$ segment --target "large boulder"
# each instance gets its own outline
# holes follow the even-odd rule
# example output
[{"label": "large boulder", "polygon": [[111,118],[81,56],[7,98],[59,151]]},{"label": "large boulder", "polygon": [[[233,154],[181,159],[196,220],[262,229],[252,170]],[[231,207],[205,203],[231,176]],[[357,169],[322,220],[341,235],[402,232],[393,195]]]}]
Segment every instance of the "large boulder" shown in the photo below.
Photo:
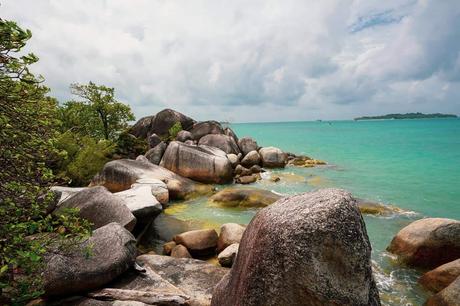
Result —
[{"label": "large boulder", "polygon": [[275,202],[281,198],[281,196],[270,191],[260,189],[250,188],[227,188],[220,191],[211,197],[209,198],[210,202],[219,206],[228,207],[264,207],[269,205]]},{"label": "large boulder", "polygon": [[213,253],[217,245],[218,237],[217,232],[213,229],[204,229],[202,230],[195,230],[186,232],[175,236],[174,240],[176,244],[180,244],[184,246],[189,250],[192,255],[199,255],[197,256]]},{"label": "large boulder", "polygon": [[188,117],[181,113],[170,109],[164,109],[156,114],[152,121],[150,130],[150,134],[155,133],[159,136],[163,138],[169,136],[169,132],[170,128],[178,122],[180,122],[183,130],[188,130],[193,126],[195,122],[192,118]]},{"label": "large boulder", "polygon": [[259,165],[261,161],[261,158],[258,152],[254,150],[248,152],[241,161],[241,165],[248,168],[252,167],[254,165]]},{"label": "large boulder", "polygon": [[148,150],[145,154],[145,156],[149,162],[153,163],[151,164],[159,165],[168,145],[164,142],[161,142],[154,147]]},{"label": "large boulder", "polygon": [[143,117],[140,119],[130,128],[129,133],[133,135],[138,138],[146,139],[148,136],[152,121],[152,120],[156,116],[145,116],[147,117]]},{"label": "large boulder", "polygon": [[108,162],[104,166],[100,173],[94,177],[91,183],[92,186],[98,185],[105,186],[110,192],[117,192],[129,189],[131,185],[146,179],[155,179],[163,181],[166,185],[168,189],[170,199],[182,199],[201,194],[205,194],[212,191],[212,187],[194,182],[158,165],[150,164],[138,161],[126,159],[121,159]]},{"label": "large boulder", "polygon": [[220,123],[216,121],[203,121],[205,122],[201,122],[194,124],[194,125],[190,130],[190,131],[192,135],[192,139],[198,141],[202,137],[209,134],[224,134],[224,131]]},{"label": "large boulder", "polygon": [[133,184],[132,188],[127,190],[116,193],[113,194],[119,197],[124,200],[125,204],[131,212],[137,219],[137,223],[143,226],[147,224],[156,216],[162,211],[162,206],[160,202],[152,195],[152,187],[148,185],[144,184]]},{"label": "large boulder", "polygon": [[231,270],[216,287],[213,294],[212,306],[241,305],[380,305],[379,294],[372,274],[371,261],[371,247],[362,217],[351,194],[340,189],[324,189],[319,191],[297,195],[281,199],[274,204],[259,211],[248,226],[240,243],[238,254]]},{"label": "large boulder", "polygon": [[93,225],[93,230],[113,222],[116,222],[124,226],[127,230],[132,231],[136,223],[136,219],[126,204],[127,204],[125,200],[112,194],[105,187],[94,187],[85,189],[75,194],[64,201],[57,208],[54,213],[59,214],[63,212],[63,210],[70,208],[75,208],[79,210],[79,216],[90,221]]},{"label": "large boulder", "polygon": [[260,158],[261,156],[262,166],[268,168],[284,168],[287,162],[287,154],[283,152],[278,148],[274,147],[264,147],[259,150]]},{"label": "large boulder", "polygon": [[392,253],[396,254],[405,263],[410,265],[429,268],[438,266],[454,260],[460,257],[460,221],[451,219],[439,218],[425,218],[412,223],[400,230],[391,242],[387,250]]},{"label": "large boulder", "polygon": [[236,156],[240,152],[239,148],[234,139],[230,136],[218,134],[209,134],[204,136],[199,140],[198,145],[205,145],[218,148],[228,154],[236,154]]},{"label": "large boulder", "polygon": [[175,141],[174,141],[169,144],[167,149],[164,154],[160,165],[182,176],[204,183],[219,183],[217,184],[227,183],[232,181],[232,167],[230,162],[223,151],[219,149],[206,146],[191,146]]},{"label": "large boulder", "polygon": [[117,223],[111,223],[97,229],[93,232],[91,237],[84,242],[73,246],[71,249],[47,254],[44,259],[46,265],[43,275],[45,293],[48,295],[65,295],[79,292],[83,292],[97,288],[113,280],[133,265],[136,257],[136,241],[130,232]]},{"label": "large boulder", "polygon": [[217,252],[219,253],[232,244],[237,243],[239,243],[241,239],[246,227],[239,224],[233,223],[226,223],[221,226],[220,231],[220,232],[217,244]]},{"label": "large boulder", "polygon": [[136,181],[137,182],[132,185],[131,184],[131,188],[137,188],[143,186],[148,186],[150,189],[151,194],[163,205],[161,206],[166,206],[166,205],[169,201],[169,192],[166,184],[162,181],[158,179],[144,178],[146,179],[140,179]]},{"label": "large boulder", "polygon": [[257,151],[258,147],[257,142],[253,139],[250,137],[244,137],[238,140],[238,145],[243,155],[245,155],[252,151]]},{"label": "large boulder", "polygon": [[460,276],[460,258],[458,259],[440,266],[422,275],[423,276],[419,279],[419,283],[428,290],[435,292],[439,292],[446,287],[456,279]]},{"label": "large boulder", "polygon": [[229,136],[233,138],[234,139],[236,143],[238,143],[238,139],[239,140],[236,134],[231,128],[227,127],[224,130],[224,134]]},{"label": "large boulder", "polygon": [[456,306],[460,305],[459,300],[460,302],[460,277],[456,277],[458,278],[447,287],[438,293],[429,298],[425,304],[425,306]]},{"label": "large boulder", "polygon": [[239,245],[238,243],[234,243],[229,246],[223,250],[223,251],[218,254],[218,261],[221,266],[226,267],[231,267],[236,257],[238,252]]}]

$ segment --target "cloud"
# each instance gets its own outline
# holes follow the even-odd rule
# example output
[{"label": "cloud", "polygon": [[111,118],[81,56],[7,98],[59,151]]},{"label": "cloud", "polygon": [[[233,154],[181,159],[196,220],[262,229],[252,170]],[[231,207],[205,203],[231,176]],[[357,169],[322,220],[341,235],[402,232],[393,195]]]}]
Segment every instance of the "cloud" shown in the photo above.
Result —
[{"label": "cloud", "polygon": [[301,0],[283,1],[229,1],[67,0],[3,0],[0,8],[3,18],[16,20],[24,27],[31,29],[34,35],[27,47],[41,58],[33,70],[44,75],[54,95],[63,101],[70,98],[69,83],[92,81],[114,87],[119,99],[131,105],[137,117],[155,113],[165,107],[175,108],[200,120],[213,119],[240,121],[270,121],[322,119],[346,119],[358,115],[405,111],[449,112],[460,113],[460,5],[457,0],[435,1],[392,0],[375,2],[356,0],[351,2],[328,0],[307,3]]}]

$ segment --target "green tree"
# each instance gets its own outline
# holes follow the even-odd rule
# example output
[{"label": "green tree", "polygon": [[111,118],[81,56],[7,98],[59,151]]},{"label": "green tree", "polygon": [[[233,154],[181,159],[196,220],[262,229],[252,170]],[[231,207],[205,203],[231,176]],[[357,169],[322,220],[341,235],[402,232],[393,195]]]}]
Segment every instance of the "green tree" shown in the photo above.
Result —
[{"label": "green tree", "polygon": [[0,265],[0,304],[21,304],[43,293],[40,273],[43,266],[43,255],[51,243],[58,242],[63,245],[65,241],[72,243],[73,239],[80,239],[90,233],[87,222],[79,220],[73,211],[69,216],[54,216],[49,213],[55,202],[53,194],[48,192],[48,187],[54,182],[54,176],[49,167],[58,157],[58,152],[53,148],[52,143],[57,131],[57,105],[56,100],[47,96],[48,89],[40,84],[43,78],[33,76],[28,67],[39,59],[33,54],[17,56],[31,36],[31,32],[20,28],[15,22],[0,19],[0,192]]},{"label": "green tree", "polygon": [[95,137],[113,140],[118,136],[120,132],[128,127],[128,122],[135,119],[133,114],[129,106],[116,100],[114,96],[114,88],[110,88],[102,85],[99,86],[92,82],[86,85],[76,84],[71,84],[71,92],[75,95],[83,99],[82,101],[70,101],[65,104],[61,112],[62,120],[65,128],[70,129],[74,129],[88,135]]}]

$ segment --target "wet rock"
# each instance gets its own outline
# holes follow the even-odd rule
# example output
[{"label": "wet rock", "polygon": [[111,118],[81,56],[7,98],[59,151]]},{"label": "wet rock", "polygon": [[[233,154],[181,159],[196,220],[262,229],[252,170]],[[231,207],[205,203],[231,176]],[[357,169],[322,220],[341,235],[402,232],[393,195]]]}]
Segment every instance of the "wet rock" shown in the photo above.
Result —
[{"label": "wet rock", "polygon": [[204,183],[214,183],[221,184],[230,182],[232,179],[232,174],[233,170],[230,162],[227,158],[225,152],[219,149],[206,146],[190,146],[179,142],[173,141],[169,145],[161,161],[160,165],[182,176]]},{"label": "wet rock", "polygon": [[460,299],[460,277],[456,277],[458,278],[447,287],[438,293],[433,296],[429,298],[425,304],[425,306],[458,306]]},{"label": "wet rock", "polygon": [[223,128],[222,127],[219,122],[215,121],[203,121],[205,122],[201,122],[194,124],[194,125],[190,130],[193,140],[199,141],[198,140],[202,137],[209,134],[224,134]]},{"label": "wet rock", "polygon": [[253,151],[257,151],[258,147],[257,142],[253,139],[250,137],[244,137],[240,139],[239,138],[238,145],[243,155],[247,155],[249,152]]},{"label": "wet rock", "polygon": [[270,191],[260,189],[250,188],[226,188],[212,196],[210,199],[211,203],[214,203],[224,207],[262,207],[267,206],[275,202],[281,198],[281,196]]},{"label": "wet rock", "polygon": [[94,187],[85,189],[75,194],[60,204],[54,213],[59,215],[64,210],[68,208],[75,208],[79,209],[79,216],[90,221],[93,225],[93,230],[113,222],[116,222],[124,226],[127,230],[132,231],[136,223],[136,219],[127,206],[125,201],[109,192],[105,187]]},{"label": "wet rock", "polygon": [[220,231],[220,232],[217,244],[217,252],[219,253],[229,246],[233,244],[238,243],[242,240],[241,239],[246,227],[239,224],[233,223],[226,223],[221,226]]},{"label": "wet rock", "polygon": [[162,140],[157,134],[153,133],[148,137],[148,140],[149,148],[153,148],[155,147],[162,142]]},{"label": "wet rock", "polygon": [[460,276],[460,258],[458,259],[440,266],[422,275],[418,282],[426,289],[433,292],[438,292],[442,290],[449,285],[456,279]]},{"label": "wet rock", "polygon": [[186,247],[182,245],[176,245],[172,250],[170,256],[176,258],[192,258],[192,257]]},{"label": "wet rock", "polygon": [[253,174],[252,173],[252,171],[246,168],[241,165],[237,165],[234,171],[235,175],[245,176]]},{"label": "wet rock", "polygon": [[138,138],[146,139],[148,135],[150,128],[152,120],[155,116],[147,116],[140,119],[130,128],[129,133],[133,135]]},{"label": "wet rock", "polygon": [[188,131],[183,130],[177,133],[176,140],[180,142],[185,142],[189,140],[192,140],[192,134]]},{"label": "wet rock", "polygon": [[[133,265],[136,254],[136,242],[132,234],[117,223],[111,223],[95,230],[90,238],[84,242],[75,246],[71,249],[64,252],[58,252],[47,254],[45,257],[46,264],[43,276],[45,291],[47,295],[63,295],[91,290],[99,287],[113,280]],[[87,256],[88,253],[87,248],[90,248],[90,256]]]},{"label": "wet rock", "polygon": [[192,118],[188,117],[181,113],[170,109],[164,109],[155,115],[152,121],[151,127],[149,133],[156,133],[160,138],[168,137],[170,128],[178,122],[180,122],[183,130],[188,130],[192,127],[195,122]]},{"label": "wet rock", "polygon": [[215,288],[212,299],[212,306],[242,305],[380,305],[379,295],[372,275],[371,260],[371,248],[362,217],[350,193],[336,189],[324,189],[318,191],[285,198],[259,211],[248,226],[242,238],[236,259],[231,270]]},{"label": "wet rock", "polygon": [[239,245],[238,243],[234,243],[229,246],[219,253],[218,258],[219,264],[223,267],[231,267],[233,264],[235,258],[236,258],[238,251]]},{"label": "wet rock", "polygon": [[319,165],[323,165],[327,164],[326,162],[321,160],[313,159],[307,156],[298,156],[294,157],[288,158],[288,164],[291,165],[299,167],[304,167],[308,168],[313,167]]},{"label": "wet rock", "polygon": [[383,205],[383,204],[371,202],[363,200],[358,199],[357,201],[358,207],[363,214],[382,215],[390,215],[395,213],[402,212],[402,210],[395,207]]},{"label": "wet rock", "polygon": [[259,153],[257,151],[253,150],[253,151],[248,152],[244,157],[241,162],[241,165],[245,167],[251,167],[251,166],[260,164],[261,160]]},{"label": "wet rock", "polygon": [[251,174],[251,175],[237,177],[235,180],[236,183],[241,184],[249,184],[253,183],[257,181],[259,177],[255,174]]},{"label": "wet rock", "polygon": [[147,160],[153,164],[158,165],[160,162],[167,147],[167,145],[165,142],[161,142],[154,147],[150,149],[145,153],[145,158],[146,156]]},{"label": "wet rock", "polygon": [[181,244],[189,250],[191,254],[199,256],[213,253],[217,245],[218,235],[214,229],[205,229],[201,230],[195,230],[186,232],[175,236],[174,240],[177,244]]},{"label": "wet rock", "polygon": [[403,228],[393,239],[387,249],[390,252],[398,255],[401,260],[409,265],[429,268],[438,266],[460,258],[460,221],[451,219],[437,218],[425,218],[414,222]]},{"label": "wet rock", "polygon": [[120,159],[106,163],[100,173],[94,177],[90,185],[94,186],[98,185],[105,186],[110,192],[117,192],[129,189],[132,185],[140,180],[149,179],[157,179],[166,183],[169,193],[169,199],[181,199],[211,192],[212,188],[211,186],[200,184],[189,179],[181,176],[171,171],[160,166],[127,159]]},{"label": "wet rock", "polygon": [[263,167],[270,168],[284,168],[287,162],[287,155],[278,148],[274,147],[264,147],[259,150],[259,155],[260,153],[261,160]]},{"label": "wet rock", "polygon": [[200,138],[198,145],[205,145],[218,148],[228,154],[236,154],[240,153],[239,147],[238,146],[234,139],[230,136],[219,134],[209,134]]},{"label": "wet rock", "polygon": [[253,165],[250,169],[251,172],[255,174],[264,172],[264,170],[258,165]]}]

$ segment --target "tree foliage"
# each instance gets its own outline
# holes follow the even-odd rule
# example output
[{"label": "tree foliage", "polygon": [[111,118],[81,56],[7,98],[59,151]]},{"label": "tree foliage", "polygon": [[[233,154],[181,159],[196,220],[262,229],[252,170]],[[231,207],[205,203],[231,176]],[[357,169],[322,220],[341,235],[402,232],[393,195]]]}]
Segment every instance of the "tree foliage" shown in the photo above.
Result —
[{"label": "tree foliage", "polygon": [[99,86],[92,82],[86,85],[76,84],[71,84],[71,92],[83,101],[68,101],[61,110],[61,116],[64,129],[77,131],[82,134],[91,136],[97,138],[103,138],[107,140],[114,140],[119,135],[120,131],[128,128],[128,122],[135,119],[129,106],[116,100],[114,96],[114,89],[101,85]]},{"label": "tree foliage", "polygon": [[57,101],[47,96],[48,88],[41,85],[42,78],[33,76],[28,67],[39,59],[33,54],[15,56],[32,36],[30,31],[21,29],[15,22],[0,19],[0,164],[2,168],[0,172],[0,242],[0,304],[20,304],[43,293],[40,274],[43,264],[43,256],[49,244],[59,240],[61,245],[86,237],[89,232],[88,223],[77,218],[75,212],[71,212],[67,215],[55,216],[48,213],[55,202],[54,195],[48,192],[48,188],[55,180],[49,165],[58,160],[59,154],[52,145],[57,132]]}]

